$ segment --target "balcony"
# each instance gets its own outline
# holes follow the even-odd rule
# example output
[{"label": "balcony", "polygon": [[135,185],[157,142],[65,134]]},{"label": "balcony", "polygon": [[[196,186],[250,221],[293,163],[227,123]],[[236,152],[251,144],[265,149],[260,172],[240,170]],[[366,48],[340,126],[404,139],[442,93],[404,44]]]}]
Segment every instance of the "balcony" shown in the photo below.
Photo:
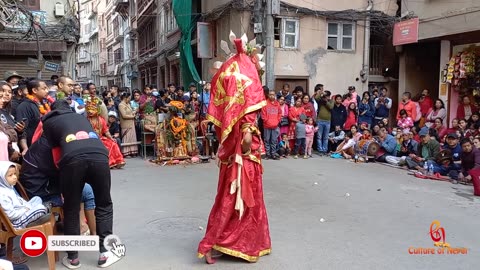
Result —
[{"label": "balcony", "polygon": [[115,2],[115,6],[114,11],[119,13],[123,18],[128,18],[129,1],[127,0],[116,0]]},{"label": "balcony", "polygon": [[95,28],[91,30],[89,38],[91,40],[94,36],[98,34],[98,28]]}]

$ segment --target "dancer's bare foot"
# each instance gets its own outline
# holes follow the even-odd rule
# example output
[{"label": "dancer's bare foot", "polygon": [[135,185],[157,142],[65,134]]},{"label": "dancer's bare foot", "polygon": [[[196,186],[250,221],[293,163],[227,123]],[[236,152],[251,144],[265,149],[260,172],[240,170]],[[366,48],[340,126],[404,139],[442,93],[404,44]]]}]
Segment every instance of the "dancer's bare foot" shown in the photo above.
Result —
[{"label": "dancer's bare foot", "polygon": [[205,259],[207,264],[213,264],[217,261],[214,259],[213,260],[212,253],[211,251],[207,252],[205,255]]}]

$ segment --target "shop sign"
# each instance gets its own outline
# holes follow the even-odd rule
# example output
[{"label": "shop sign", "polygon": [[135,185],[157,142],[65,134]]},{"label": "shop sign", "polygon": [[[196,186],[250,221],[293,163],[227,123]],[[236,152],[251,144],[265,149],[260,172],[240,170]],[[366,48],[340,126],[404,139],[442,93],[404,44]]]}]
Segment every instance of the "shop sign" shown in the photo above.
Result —
[{"label": "shop sign", "polygon": [[48,71],[55,72],[59,72],[60,65],[59,64],[47,61],[46,60],[44,67],[45,70]]},{"label": "shop sign", "polygon": [[407,44],[416,43],[418,42],[418,35],[419,21],[418,17],[413,19],[407,20],[400,22],[394,24],[393,39],[393,45],[395,46]]}]

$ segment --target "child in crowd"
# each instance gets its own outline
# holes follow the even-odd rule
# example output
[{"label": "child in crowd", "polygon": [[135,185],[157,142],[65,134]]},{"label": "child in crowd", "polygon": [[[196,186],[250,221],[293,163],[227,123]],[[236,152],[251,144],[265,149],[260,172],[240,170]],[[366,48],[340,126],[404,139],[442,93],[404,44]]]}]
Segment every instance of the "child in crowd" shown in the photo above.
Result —
[{"label": "child in crowd", "polygon": [[42,204],[41,198],[36,196],[30,199],[30,201],[26,201],[20,196],[19,196],[14,187],[18,180],[18,174],[16,165],[14,163],[6,161],[0,161],[0,202],[3,210],[10,220],[15,229],[22,229],[26,228],[28,224],[37,221],[39,222],[46,221],[50,218],[48,214],[49,212],[48,208]]},{"label": "child in crowd", "polygon": [[295,159],[299,157],[297,156],[303,152],[305,160],[307,156],[305,152],[306,144],[306,124],[305,126],[306,116],[303,114],[300,115],[300,119],[301,120],[296,123],[295,136],[295,145],[293,153]]},{"label": "child in crowd", "polygon": [[345,132],[342,130],[341,126],[337,125],[335,126],[335,130],[329,134],[329,152],[335,152],[339,144],[343,141],[345,136]]},{"label": "child in crowd", "polygon": [[289,155],[291,151],[289,142],[288,137],[286,133],[283,133],[280,141],[278,147],[278,153],[281,157],[285,158]]},{"label": "child in crowd", "polygon": [[319,128],[314,126],[314,122],[312,118],[308,118],[306,122],[305,128],[306,130],[306,146],[305,155],[309,156],[307,157],[312,157],[312,148],[314,137],[315,132],[317,132]]}]

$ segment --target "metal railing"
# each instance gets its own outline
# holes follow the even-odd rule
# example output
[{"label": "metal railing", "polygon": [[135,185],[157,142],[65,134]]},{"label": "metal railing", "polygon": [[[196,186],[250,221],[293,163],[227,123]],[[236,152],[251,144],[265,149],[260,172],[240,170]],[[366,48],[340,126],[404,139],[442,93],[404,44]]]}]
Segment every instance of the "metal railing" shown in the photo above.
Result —
[{"label": "metal railing", "polygon": [[370,49],[369,74],[372,75],[382,75],[384,66],[384,46],[382,45],[372,45],[371,44]]}]

